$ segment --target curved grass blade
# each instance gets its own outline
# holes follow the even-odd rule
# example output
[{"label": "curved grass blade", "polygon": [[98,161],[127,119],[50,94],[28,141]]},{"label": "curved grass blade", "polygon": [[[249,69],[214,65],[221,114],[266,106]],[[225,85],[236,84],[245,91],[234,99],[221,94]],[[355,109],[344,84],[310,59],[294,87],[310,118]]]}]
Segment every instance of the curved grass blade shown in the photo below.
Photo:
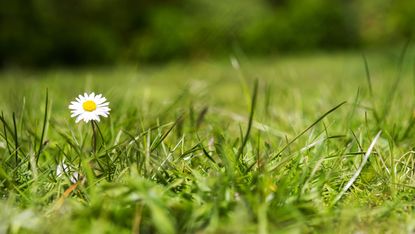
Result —
[{"label": "curved grass blade", "polygon": [[181,116],[179,116],[171,127],[151,146],[150,152],[153,152],[164,140],[177,125],[184,117],[182,114]]},{"label": "curved grass blade", "polygon": [[309,130],[317,124],[322,120],[328,115],[336,110],[342,106],[347,102],[345,101],[342,102],[325,113],[321,116],[314,122],[308,127],[295,137],[284,146],[271,160],[273,160],[279,156],[280,156],[282,152],[283,152],[293,143],[303,135]]},{"label": "curved grass blade", "polygon": [[348,189],[350,188],[357,178],[361,172],[363,168],[367,162],[368,159],[373,150],[374,147],[380,136],[382,132],[383,131],[379,131],[375,137],[372,141],[370,145],[363,158],[362,162],[359,167],[354,174],[347,184],[346,184],[342,190],[336,197],[333,202],[333,205],[339,201],[343,196]]},{"label": "curved grass blade", "polygon": [[236,158],[238,160],[242,154],[245,147],[249,138],[249,137],[251,130],[252,127],[254,114],[256,103],[258,91],[258,80],[255,80],[252,98],[251,100],[251,104],[250,109],[251,107],[250,114],[247,129],[245,135],[244,135],[242,143],[237,153]]}]

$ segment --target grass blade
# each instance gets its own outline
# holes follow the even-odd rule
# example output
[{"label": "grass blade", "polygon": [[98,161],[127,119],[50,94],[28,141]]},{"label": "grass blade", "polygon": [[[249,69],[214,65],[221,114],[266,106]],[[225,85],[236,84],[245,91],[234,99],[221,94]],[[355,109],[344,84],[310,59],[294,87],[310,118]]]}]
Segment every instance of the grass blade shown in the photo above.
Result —
[{"label": "grass blade", "polygon": [[40,139],[39,146],[38,150],[36,154],[36,165],[38,165],[38,161],[39,161],[40,154],[44,146],[44,138],[46,130],[47,125],[48,111],[49,104],[48,89],[46,89],[45,107],[44,112],[44,116],[42,130]]},{"label": "grass blade", "polygon": [[373,89],[372,84],[370,72],[367,59],[364,53],[362,55],[364,62],[365,69],[367,81],[368,84],[370,97],[372,98],[374,97],[373,93]]},{"label": "grass blade", "polygon": [[10,130],[10,128],[6,122],[4,118],[4,115],[2,111],[0,119],[2,121],[3,125],[3,130],[4,138],[6,142],[6,143],[7,148],[10,156],[12,153],[10,146],[10,142],[9,142],[7,134],[7,130],[11,131]]},{"label": "grass blade", "polygon": [[344,101],[331,109],[325,113],[321,116],[314,122],[308,127],[295,137],[284,146],[271,160],[273,160],[279,156],[283,152],[293,143],[299,138],[303,135],[309,130],[317,124],[322,120],[328,115],[336,110],[342,106],[347,102],[345,101]]},{"label": "grass blade", "polygon": [[256,104],[258,89],[258,80],[255,80],[252,98],[251,100],[250,113],[247,129],[245,135],[244,135],[242,143],[238,150],[236,157],[237,161],[239,159],[243,152],[243,150],[245,147],[249,138],[253,122],[254,113]]},{"label": "grass blade", "polygon": [[179,117],[178,117],[172,126],[154,143],[155,144],[151,146],[150,153],[157,149],[157,148],[164,140],[177,125],[184,117],[183,115]]},{"label": "grass blade", "polygon": [[360,174],[368,159],[373,150],[374,147],[380,136],[382,132],[383,131],[379,131],[371,143],[363,158],[362,162],[359,167],[354,174],[347,184],[344,186],[342,190],[337,196],[334,200],[333,205],[339,201],[343,196],[345,193],[352,185]]},{"label": "grass blade", "polygon": [[374,118],[375,118],[377,123],[379,124],[380,122],[380,118],[375,105],[374,98],[373,88],[372,81],[369,68],[368,62],[366,57],[364,53],[362,56],[363,57],[365,69],[367,81],[369,89],[370,100],[371,102]]},{"label": "grass blade", "polygon": [[18,151],[19,147],[18,136],[17,130],[16,117],[14,112],[13,111],[12,117],[13,121],[14,133],[15,151],[16,167],[19,163]]},{"label": "grass blade", "polygon": [[398,67],[398,74],[394,81],[391,88],[389,89],[390,91],[387,97],[383,112],[381,118],[382,121],[386,118],[389,113],[394,99],[398,90],[397,89],[402,79],[403,75],[402,76],[403,65],[404,59],[410,43],[409,39],[404,46],[402,50],[399,58]]}]

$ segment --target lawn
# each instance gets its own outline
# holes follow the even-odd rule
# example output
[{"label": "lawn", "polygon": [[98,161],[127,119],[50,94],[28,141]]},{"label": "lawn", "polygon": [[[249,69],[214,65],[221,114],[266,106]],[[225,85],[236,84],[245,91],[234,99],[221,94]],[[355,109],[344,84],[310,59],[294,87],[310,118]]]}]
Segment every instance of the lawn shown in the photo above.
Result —
[{"label": "lawn", "polygon": [[[75,69],[53,69],[44,71],[8,70],[0,73],[0,194],[0,233],[264,233],[384,233],[405,233],[415,231],[415,173],[414,146],[415,102],[413,50],[408,50],[405,57],[398,51],[367,54],[367,69],[360,53],[337,53],[250,59],[246,58],[173,63],[165,65],[145,65],[105,68]],[[69,103],[84,92],[102,93],[109,100],[111,110],[109,118],[100,118],[95,151],[93,146],[93,132],[90,123],[78,122],[70,116]],[[57,177],[56,170],[64,161],[68,170]],[[76,171],[81,175],[77,182],[73,180],[72,174]]]}]

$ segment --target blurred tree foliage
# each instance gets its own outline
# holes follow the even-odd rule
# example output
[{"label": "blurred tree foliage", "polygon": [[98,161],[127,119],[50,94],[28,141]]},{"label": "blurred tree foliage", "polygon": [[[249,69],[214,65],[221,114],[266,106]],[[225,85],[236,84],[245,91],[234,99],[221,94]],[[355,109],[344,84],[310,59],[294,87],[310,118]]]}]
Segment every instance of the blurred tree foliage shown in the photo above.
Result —
[{"label": "blurred tree foliage", "polygon": [[118,62],[145,62],[164,61],[176,58],[188,58],[231,53],[235,48],[251,54],[270,54],[287,51],[297,51],[315,49],[353,48],[368,45],[383,46],[399,41],[406,40],[415,30],[415,1],[411,0],[394,1],[390,0],[367,1],[363,0],[186,0],[77,0],[64,1],[44,0],[0,0],[0,66],[15,65],[45,66],[56,65],[107,64]]}]

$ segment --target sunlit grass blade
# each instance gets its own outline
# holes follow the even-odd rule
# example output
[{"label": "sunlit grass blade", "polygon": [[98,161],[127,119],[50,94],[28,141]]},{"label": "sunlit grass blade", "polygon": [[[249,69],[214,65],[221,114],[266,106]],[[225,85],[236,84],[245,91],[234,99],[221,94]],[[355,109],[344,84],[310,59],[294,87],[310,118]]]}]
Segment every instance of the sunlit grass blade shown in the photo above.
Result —
[{"label": "sunlit grass blade", "polygon": [[276,154],[273,158],[274,159],[280,156],[282,152],[283,152],[292,144],[303,135],[312,128],[316,125],[327,116],[345,104],[346,102],[344,101],[331,109],[325,113],[321,116],[304,130],[299,134],[296,136],[291,140],[280,150]]},{"label": "sunlit grass blade", "polygon": [[373,149],[377,142],[382,132],[383,131],[379,131],[372,141],[365,154],[360,165],[356,171],[348,182],[343,188],[339,194],[336,197],[333,202],[333,204],[336,204],[343,196],[353,184],[360,174],[368,159],[371,154]]},{"label": "sunlit grass blade", "polygon": [[251,131],[253,120],[256,104],[257,100],[258,86],[258,80],[255,80],[253,91],[250,108],[250,112],[247,129],[245,134],[242,139],[242,142],[240,146],[236,155],[236,159],[239,160],[240,156],[241,156],[246,145],[248,141]]}]

